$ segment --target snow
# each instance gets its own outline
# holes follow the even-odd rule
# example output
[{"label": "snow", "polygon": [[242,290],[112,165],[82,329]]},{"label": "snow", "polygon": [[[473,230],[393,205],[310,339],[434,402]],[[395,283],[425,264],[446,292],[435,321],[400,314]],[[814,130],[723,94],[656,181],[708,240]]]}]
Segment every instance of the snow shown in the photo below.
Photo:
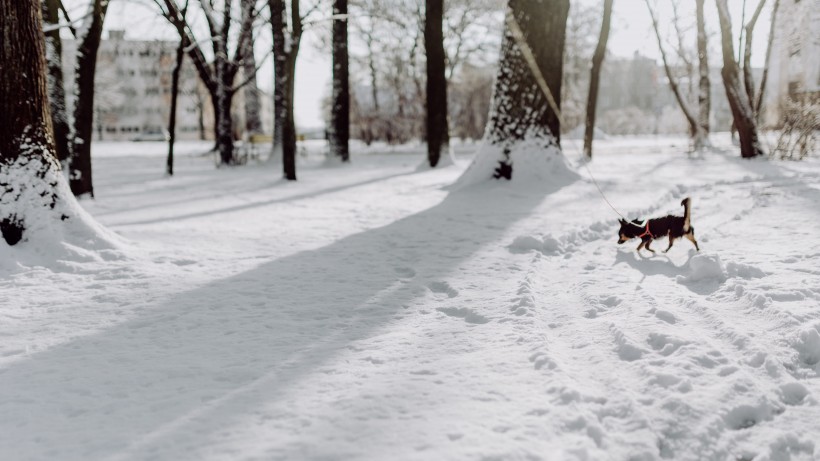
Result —
[{"label": "snow", "polygon": [[213,156],[201,156],[212,144],[180,144],[175,177],[165,178],[162,144],[94,144],[96,199],[80,202],[118,241],[100,246],[53,235],[67,251],[32,257],[43,250],[31,241],[0,251],[0,459],[18,460],[157,459],[545,459],[807,460],[820,458],[820,218],[820,162],[741,161],[726,135],[713,135],[715,150],[689,158],[686,138],[613,138],[597,142],[590,167],[613,205],[630,219],[682,212],[681,198],[693,198],[692,220],[702,251],[681,240],[666,254],[635,253],[636,240],[617,246],[618,217],[602,200],[584,170],[572,171],[580,156],[580,144],[564,141],[571,162],[556,161],[548,187],[536,187],[537,177],[522,182],[485,181],[449,191],[465,171],[473,146],[456,146],[456,165],[441,169],[418,169],[426,155],[422,146],[387,153],[352,145],[352,164],[326,166],[317,146],[299,158],[299,182],[282,181],[280,169],[267,164],[215,169]]}]

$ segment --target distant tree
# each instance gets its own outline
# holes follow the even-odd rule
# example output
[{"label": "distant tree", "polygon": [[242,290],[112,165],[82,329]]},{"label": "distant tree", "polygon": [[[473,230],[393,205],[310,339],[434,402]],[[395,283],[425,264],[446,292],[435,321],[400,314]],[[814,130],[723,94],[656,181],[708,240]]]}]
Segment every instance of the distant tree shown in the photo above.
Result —
[{"label": "distant tree", "polygon": [[[253,38],[254,31],[251,30],[252,39],[245,43],[246,47],[242,64],[243,76],[248,80],[243,89],[245,116],[245,132],[251,134],[259,134],[263,132],[263,128],[261,118],[261,110],[260,91],[258,85],[256,76],[257,72],[257,63],[255,57],[253,46],[255,40]],[[241,0],[242,21],[253,21],[253,17],[255,13],[256,0]]]},{"label": "distant tree", "polygon": [[94,198],[91,156],[91,146],[93,135],[95,82],[97,54],[101,40],[103,25],[110,0],[93,0],[90,4],[83,26],[78,29],[78,42],[75,81],[75,103],[73,123],[73,134],[69,164],[69,184],[75,196],[81,196],[87,194]]},{"label": "distant tree", "polygon": [[333,5],[332,46],[332,80],[333,90],[331,106],[330,141],[331,155],[345,162],[349,162],[350,116],[350,93],[348,43],[348,0],[334,0]]},{"label": "distant tree", "polygon": [[[187,42],[185,32],[177,30],[180,36],[176,52],[176,56],[175,65],[172,72],[171,103],[169,118],[169,147],[166,165],[166,172],[169,176],[173,176],[174,172],[174,148],[176,137],[176,115],[180,76]],[[184,21],[188,11],[189,1],[187,0],[181,10],[181,17]]]},{"label": "distant tree", "polygon": [[426,129],[429,165],[434,168],[439,162],[442,152],[447,150],[449,141],[448,133],[447,106],[447,86],[443,31],[442,26],[444,9],[443,0],[426,0],[424,37],[426,54]]},{"label": "distant tree", "polygon": [[726,0],[716,0],[721,32],[721,39],[723,59],[722,78],[733,117],[735,127],[737,128],[742,157],[749,158],[764,154],[759,140],[752,101],[749,98],[748,93],[744,91],[738,64],[735,60],[732,39],[732,26]]},{"label": "distant tree", "polygon": [[593,56],[586,112],[584,142],[583,152],[588,158],[592,158],[592,144],[594,133],[596,109],[601,69],[606,52],[607,43],[609,34],[613,0],[605,0],[602,24],[597,47]]},{"label": "distant tree", "polygon": [[[193,33],[193,29],[182,15],[178,0],[154,0],[161,13],[175,28],[186,45],[186,50],[201,80],[211,96],[215,119],[216,148],[219,154],[221,165],[231,165],[235,163],[234,150],[234,125],[231,105],[235,94],[251,81],[255,74],[247,75],[247,71],[240,82],[236,82],[236,77],[248,54],[253,52],[252,42],[254,26],[259,12],[254,8],[237,18],[234,14],[231,1],[224,2],[219,10],[215,9],[214,2],[210,0],[200,0],[200,8],[206,20],[209,35],[206,39],[198,40]],[[204,43],[209,43],[213,53],[213,64],[208,62],[203,47]],[[238,23],[238,29],[234,32],[231,27]]]},{"label": "distant tree", "polygon": [[645,0],[648,9],[652,20],[653,30],[654,30],[669,85],[689,125],[689,131],[693,141],[694,147],[697,150],[704,148],[709,144],[708,139],[708,133],[704,131],[703,127],[691,109],[685,97],[680,88],[679,83],[673,73],[664,47],[657,15],[649,0]]},{"label": "distant tree", "polygon": [[699,109],[698,118],[698,122],[707,137],[710,132],[711,87],[709,72],[707,37],[705,27],[704,4],[705,0],[696,0],[697,41],[699,80],[698,103]]},{"label": "distant tree", "polygon": [[65,161],[69,158],[70,152],[69,138],[70,134],[70,128],[66,111],[66,100],[64,87],[62,61],[62,41],[60,35],[61,24],[60,20],[61,0],[41,0],[42,11],[45,28],[46,44],[46,57],[48,69],[48,86],[55,145],[57,158],[61,161]]},{"label": "distant tree", "polygon": [[303,19],[300,12],[300,0],[291,0],[290,19],[289,22],[285,0],[269,0],[270,18],[273,36],[274,76],[274,123],[273,152],[275,157],[281,153],[283,163],[284,177],[288,180],[296,180],[296,133],[293,103],[294,99],[296,62],[301,42],[303,30]]},{"label": "distant tree", "polygon": [[757,99],[754,106],[756,115],[759,119],[762,107],[768,76],[772,47],[774,41],[777,13],[779,8],[780,0],[775,0],[771,15],[770,29],[767,44],[766,55],[761,80],[760,87],[757,95]]},{"label": "distant tree", "polygon": [[[560,114],[564,51],[569,0],[556,0],[545,2],[538,0],[509,0],[498,69],[485,141],[489,147],[477,156],[470,170],[493,165],[484,157],[489,156],[495,157],[500,150],[493,177],[512,179],[514,170],[511,154],[516,145],[525,142],[544,150],[544,155],[553,155],[548,148],[560,146]],[[470,174],[484,175],[484,171],[468,172]]]},{"label": "distant tree", "polygon": [[7,244],[14,245],[24,237],[30,217],[45,210],[52,215],[55,222],[64,219],[55,208],[64,197],[60,196],[61,189],[65,189],[54,147],[47,81],[47,68],[45,59],[46,47],[41,21],[40,4],[38,0],[0,0],[0,61],[0,127],[0,209],[0,233]]}]

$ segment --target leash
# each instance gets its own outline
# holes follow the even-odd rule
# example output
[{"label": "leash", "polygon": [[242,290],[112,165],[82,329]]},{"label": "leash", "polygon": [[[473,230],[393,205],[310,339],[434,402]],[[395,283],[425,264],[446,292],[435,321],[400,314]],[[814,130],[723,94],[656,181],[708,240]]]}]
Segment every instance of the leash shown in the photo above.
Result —
[{"label": "leash", "polygon": [[[510,8],[507,21],[508,26],[517,45],[529,68],[531,73],[535,78],[541,90],[559,121],[560,125],[566,126],[560,110],[538,66],[533,53],[526,41],[523,33],[512,9]],[[627,220],[609,201],[589,168],[585,153],[581,152],[581,156],[584,160],[583,164],[598,191],[602,198],[611,209],[624,220]]]}]

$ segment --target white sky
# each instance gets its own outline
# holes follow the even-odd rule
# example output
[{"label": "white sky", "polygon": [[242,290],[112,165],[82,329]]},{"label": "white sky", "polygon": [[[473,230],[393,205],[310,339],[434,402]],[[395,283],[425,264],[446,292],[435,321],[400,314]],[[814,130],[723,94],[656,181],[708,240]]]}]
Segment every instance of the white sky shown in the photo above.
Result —
[{"label": "white sky", "polygon": [[[331,67],[330,62],[330,50],[318,50],[308,32],[303,41],[297,64],[297,75],[295,99],[295,116],[298,125],[303,128],[323,126],[324,122],[321,111],[321,101],[329,92]],[[610,53],[617,56],[630,57],[636,52],[660,60],[660,56],[644,0],[615,0],[611,31],[608,47]],[[175,32],[161,18],[157,17],[151,0],[112,0],[104,29],[126,29],[126,39],[175,39]],[[759,19],[755,30],[752,66],[763,66],[772,0],[768,1]],[[719,65],[721,58],[719,52],[719,31],[715,1],[706,0],[707,31],[710,35],[710,61],[713,66]],[[734,26],[736,43],[744,0],[728,0]],[[657,0],[657,10],[661,19],[662,27],[671,23],[672,11],[669,0]],[[260,87],[268,91],[272,88],[272,65],[269,60],[260,73],[258,79]],[[88,0],[64,0],[73,17],[81,15]],[[257,42],[257,57],[265,55],[269,41],[269,27],[264,27],[262,36]],[[681,14],[689,18],[694,18],[694,2],[681,2],[689,4],[681,9]],[[746,6],[747,21],[757,4],[757,0],[748,0]],[[572,0],[589,4],[603,4],[596,0]]]}]

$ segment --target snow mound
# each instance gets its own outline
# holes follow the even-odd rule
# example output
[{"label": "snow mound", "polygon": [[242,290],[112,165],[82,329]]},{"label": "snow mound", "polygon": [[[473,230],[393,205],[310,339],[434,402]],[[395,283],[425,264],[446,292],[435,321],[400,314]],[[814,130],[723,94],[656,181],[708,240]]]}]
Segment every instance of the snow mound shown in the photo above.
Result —
[{"label": "snow mound", "polygon": [[526,253],[534,250],[546,255],[551,255],[561,252],[562,246],[560,242],[550,235],[539,237],[526,235],[517,237],[514,240],[508,247],[509,251],[516,254]]},{"label": "snow mound", "polygon": [[704,254],[700,254],[691,258],[688,263],[689,273],[686,275],[678,275],[677,282],[685,284],[689,284],[707,281],[715,281],[722,284],[727,278],[727,273],[725,268],[718,255]]},{"label": "snow mound", "polygon": [[726,265],[726,273],[728,277],[736,277],[745,279],[760,278],[764,277],[765,273],[763,271],[756,267],[741,263],[729,262]]},{"label": "snow mound", "polygon": [[78,204],[57,165],[50,162],[43,157],[31,157],[21,156],[16,162],[0,167],[0,184],[6,185],[6,192],[0,199],[3,215],[16,217],[24,228],[22,240],[11,247],[0,239],[0,271],[5,272],[22,267],[44,266],[53,268],[56,261],[72,261],[81,262],[123,259],[124,241],[100,225]]},{"label": "snow mound", "polygon": [[[581,177],[570,165],[558,146],[553,144],[545,145],[545,140],[537,139],[520,141],[505,148],[509,153],[509,163],[512,169],[512,183],[524,187],[545,187],[554,190],[569,184]],[[500,164],[507,161],[504,146],[485,142],[480,148],[473,162],[456,182],[452,189],[456,190],[486,181],[492,178]]]},{"label": "snow mound", "polygon": [[793,344],[793,348],[798,352],[797,358],[801,365],[814,369],[820,372],[820,324],[806,329],[800,332],[797,339]]}]

